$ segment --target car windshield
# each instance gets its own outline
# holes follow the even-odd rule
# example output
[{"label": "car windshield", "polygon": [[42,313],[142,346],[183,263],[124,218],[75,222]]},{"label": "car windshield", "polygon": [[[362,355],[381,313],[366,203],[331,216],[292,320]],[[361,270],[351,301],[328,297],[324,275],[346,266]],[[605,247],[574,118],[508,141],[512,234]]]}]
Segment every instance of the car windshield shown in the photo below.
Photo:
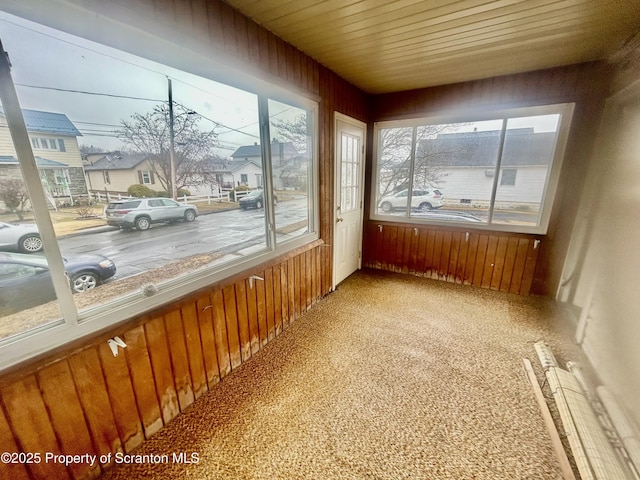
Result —
[{"label": "car windshield", "polygon": [[259,196],[263,193],[262,192],[261,190],[255,190],[251,192],[246,196],[250,197],[254,197]]}]

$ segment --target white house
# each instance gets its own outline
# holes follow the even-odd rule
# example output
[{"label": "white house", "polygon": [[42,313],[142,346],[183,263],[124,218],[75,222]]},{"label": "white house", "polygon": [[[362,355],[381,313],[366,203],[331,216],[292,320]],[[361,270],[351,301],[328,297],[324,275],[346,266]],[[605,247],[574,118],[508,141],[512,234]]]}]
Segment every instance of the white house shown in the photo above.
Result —
[{"label": "white house", "polygon": [[440,189],[448,203],[484,204],[490,201],[495,174],[499,175],[496,194],[496,204],[539,205],[542,199],[545,185],[555,146],[555,132],[536,133],[532,128],[508,129],[500,164],[500,168],[496,171],[497,160],[499,156],[500,131],[466,132],[439,134],[434,138],[421,141],[416,152],[416,167],[414,184],[419,183],[421,178],[437,179],[437,185],[432,185]]}]

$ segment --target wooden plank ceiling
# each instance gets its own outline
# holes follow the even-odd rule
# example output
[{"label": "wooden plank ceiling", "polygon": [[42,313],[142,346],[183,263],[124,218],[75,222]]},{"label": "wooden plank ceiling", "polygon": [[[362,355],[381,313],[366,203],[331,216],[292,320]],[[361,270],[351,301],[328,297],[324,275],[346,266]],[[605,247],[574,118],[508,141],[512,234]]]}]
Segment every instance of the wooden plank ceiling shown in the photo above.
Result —
[{"label": "wooden plank ceiling", "polygon": [[640,30],[640,0],[306,0],[226,0],[230,5],[365,91],[371,93],[385,93],[459,82],[608,58]]}]

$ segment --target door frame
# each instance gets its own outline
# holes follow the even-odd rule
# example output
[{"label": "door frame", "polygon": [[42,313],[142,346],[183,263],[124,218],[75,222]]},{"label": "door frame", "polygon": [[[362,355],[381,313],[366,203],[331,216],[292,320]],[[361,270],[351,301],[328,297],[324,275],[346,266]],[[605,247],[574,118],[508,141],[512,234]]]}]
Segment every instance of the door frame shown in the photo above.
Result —
[{"label": "door frame", "polygon": [[334,291],[336,287],[336,264],[338,256],[336,255],[337,243],[337,226],[338,214],[337,207],[340,201],[340,185],[338,185],[339,175],[337,174],[340,161],[340,150],[338,122],[342,122],[361,129],[363,133],[362,140],[362,167],[360,173],[360,202],[361,208],[359,236],[360,250],[361,254],[358,263],[358,270],[362,265],[362,248],[364,221],[364,196],[365,184],[364,186],[366,162],[367,124],[359,120],[336,111],[334,111],[334,178],[334,193],[332,207],[333,237],[332,284],[331,291]]}]

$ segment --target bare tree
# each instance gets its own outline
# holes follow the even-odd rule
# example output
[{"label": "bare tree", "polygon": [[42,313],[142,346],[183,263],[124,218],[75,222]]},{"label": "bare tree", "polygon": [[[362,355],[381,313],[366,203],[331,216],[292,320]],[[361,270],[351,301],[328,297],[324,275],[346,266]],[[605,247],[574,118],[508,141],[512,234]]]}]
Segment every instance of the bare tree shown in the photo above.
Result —
[{"label": "bare tree", "polygon": [[301,113],[292,120],[272,119],[271,132],[273,136],[272,153],[274,174],[280,177],[282,185],[302,188],[301,179],[306,179],[309,158],[311,136],[308,131],[309,127],[306,113]]},{"label": "bare tree", "polygon": [[[174,135],[176,174],[176,184],[177,190],[186,186],[214,182],[215,176],[206,159],[212,156],[212,150],[218,143],[215,127],[211,130],[201,130],[198,125],[202,117],[177,104],[174,108]],[[132,115],[130,120],[121,120],[122,128],[114,133],[132,150],[148,155],[152,170],[165,190],[172,192],[170,150],[169,105],[163,104],[155,106],[150,112],[143,115],[138,113]]]},{"label": "bare tree", "polygon": [[[454,125],[443,124],[439,125],[424,125],[415,128],[415,140],[414,136],[414,127],[404,127],[380,129],[378,148],[379,155],[378,162],[378,199],[390,194],[409,188],[410,184],[415,188],[439,188],[443,180],[443,168],[453,164],[458,156],[466,154],[467,148],[459,145],[442,147],[442,143],[437,141],[440,135],[444,133]],[[412,157],[416,157],[413,163],[413,178],[410,182],[412,162]],[[456,124],[456,128],[466,124]]]},{"label": "bare tree", "polygon": [[6,209],[18,216],[18,220],[21,221],[24,219],[24,214],[26,205],[29,199],[29,196],[23,181],[19,179],[2,179],[0,182],[0,199],[4,204]]}]

